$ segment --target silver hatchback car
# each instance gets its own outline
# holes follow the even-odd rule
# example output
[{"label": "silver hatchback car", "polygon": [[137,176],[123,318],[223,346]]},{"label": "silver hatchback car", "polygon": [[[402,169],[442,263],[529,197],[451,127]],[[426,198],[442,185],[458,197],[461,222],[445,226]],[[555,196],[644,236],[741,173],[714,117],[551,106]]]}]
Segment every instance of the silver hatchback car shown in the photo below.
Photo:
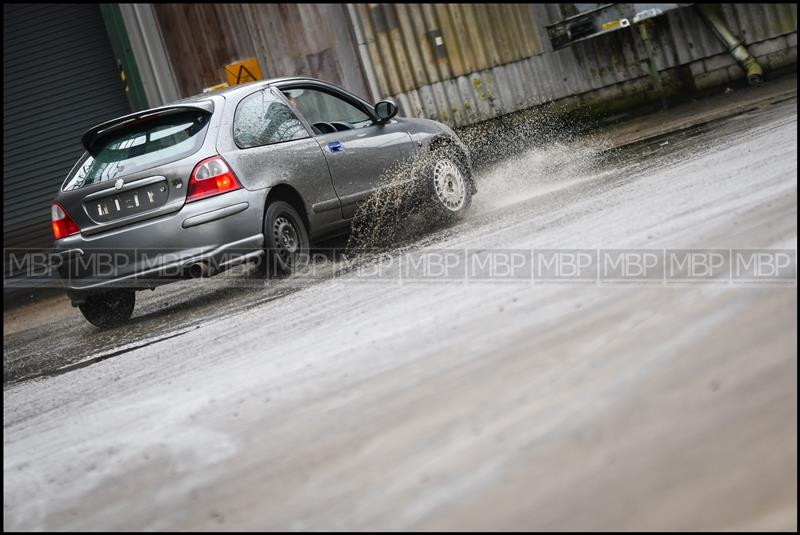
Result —
[{"label": "silver hatchback car", "polygon": [[408,161],[424,162],[413,177],[442,216],[460,216],[469,206],[475,190],[468,150],[449,127],[431,120],[395,117],[398,109],[390,100],[373,105],[336,86],[311,78],[282,78],[242,85],[128,115],[93,127],[81,137],[86,151],[68,175],[52,206],[52,225],[59,272],[72,302],[94,326],[107,327],[125,322],[132,316],[136,291],[183,278],[209,276],[238,263],[256,260],[281,272],[291,268],[314,241],[348,232],[359,205],[392,182],[385,177]]}]

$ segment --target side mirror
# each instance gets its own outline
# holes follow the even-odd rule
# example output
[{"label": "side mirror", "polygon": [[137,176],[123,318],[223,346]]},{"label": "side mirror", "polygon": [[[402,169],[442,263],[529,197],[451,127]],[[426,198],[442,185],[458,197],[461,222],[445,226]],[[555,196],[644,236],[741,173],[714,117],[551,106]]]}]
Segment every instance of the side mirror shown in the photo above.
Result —
[{"label": "side mirror", "polygon": [[387,122],[398,113],[398,107],[393,102],[386,100],[382,100],[375,105],[374,109],[377,116],[380,124],[382,124]]}]

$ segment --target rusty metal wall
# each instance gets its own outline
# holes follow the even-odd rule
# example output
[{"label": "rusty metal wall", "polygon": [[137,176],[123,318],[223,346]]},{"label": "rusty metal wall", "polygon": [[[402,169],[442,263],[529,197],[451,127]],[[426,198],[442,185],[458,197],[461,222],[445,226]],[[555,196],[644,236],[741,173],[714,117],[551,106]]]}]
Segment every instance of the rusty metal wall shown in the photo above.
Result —
[{"label": "rusty metal wall", "polygon": [[528,4],[488,4],[359,4],[355,6],[358,20],[353,22],[360,25],[382,97],[392,96],[398,100],[406,114],[439,119],[457,125],[495,115],[496,100],[495,81],[492,77],[483,75],[490,68],[501,65],[512,65],[524,59],[541,54],[545,50],[541,35],[540,6]]},{"label": "rusty metal wall", "polygon": [[[554,52],[544,27],[565,18],[571,4],[484,4],[153,4],[182,96],[188,96],[224,80],[223,65],[248,57],[258,56],[265,77],[305,75],[327,79],[365,97],[397,99],[405,115],[433,118],[459,127],[510,112],[568,97],[602,94],[609,98],[620,98],[648,90],[647,54],[638,32],[633,27],[612,32]],[[698,88],[727,82],[738,66],[692,8],[685,7],[654,19],[655,65],[661,71],[684,65],[682,75]],[[742,37],[756,57],[764,58],[766,71],[796,61],[796,4],[722,4],[723,14],[731,29]]]},{"label": "rusty metal wall", "polygon": [[[395,97],[407,115],[432,118],[458,127],[546,102],[608,88],[623,82],[647,78],[646,51],[637,31],[632,28],[613,32],[554,52],[543,27],[564,18],[559,4],[522,5],[518,4],[357,4],[355,23],[360,26],[382,97]],[[728,67],[733,61],[693,8],[686,7],[655,19],[656,65],[659,70],[691,64],[691,76],[700,77],[715,69]],[[723,4],[723,13],[732,30],[741,36],[747,44],[768,42],[754,51],[755,55],[785,50],[796,59],[796,4]]]},{"label": "rusty metal wall", "polygon": [[247,25],[241,6],[224,4],[153,4],[158,22],[177,82],[180,95],[184,97],[199,93],[206,87],[225,81],[224,66],[234,61],[255,55],[255,46],[246,29]]},{"label": "rusty metal wall", "polygon": [[387,94],[396,94],[439,81],[457,77],[498,65],[507,64],[543,52],[531,4],[360,4],[356,6],[373,61],[379,68],[378,78],[381,90]]},{"label": "rusty metal wall", "polygon": [[359,94],[366,94],[366,87],[348,17],[343,4],[153,4],[158,21],[179,87],[182,97],[199,93],[205,88],[225,81],[224,65],[249,57],[258,57],[265,78],[299,75],[306,75],[324,78]]}]

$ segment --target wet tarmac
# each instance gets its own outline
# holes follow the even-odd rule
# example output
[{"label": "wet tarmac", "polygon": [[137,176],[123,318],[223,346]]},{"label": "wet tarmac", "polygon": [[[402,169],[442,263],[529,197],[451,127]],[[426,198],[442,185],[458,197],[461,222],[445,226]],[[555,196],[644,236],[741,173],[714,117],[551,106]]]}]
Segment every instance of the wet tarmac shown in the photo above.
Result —
[{"label": "wet tarmac", "polygon": [[[464,221],[428,232],[386,253],[387,265],[380,280],[363,280],[357,268],[340,269],[336,254],[319,263],[314,277],[264,281],[238,271],[207,281],[187,281],[140,294],[131,324],[103,332],[91,326],[66,301],[8,325],[4,341],[4,529],[796,529],[797,417],[796,279],[783,284],[735,284],[724,280],[687,284],[598,284],[592,281],[540,284],[532,280],[416,280],[403,276],[404,259],[439,251],[762,249],[792,251],[797,262],[797,103],[792,99],[611,151],[598,139],[562,142],[523,152],[480,174],[474,205]],[[372,257],[363,256],[355,266],[371,266]]]}]

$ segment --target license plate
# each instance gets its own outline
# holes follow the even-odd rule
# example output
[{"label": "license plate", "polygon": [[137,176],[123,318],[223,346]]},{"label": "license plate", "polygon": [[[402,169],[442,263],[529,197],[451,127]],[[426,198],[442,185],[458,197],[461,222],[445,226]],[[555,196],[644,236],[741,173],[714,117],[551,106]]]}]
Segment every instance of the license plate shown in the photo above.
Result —
[{"label": "license plate", "polygon": [[164,205],[168,198],[167,186],[165,182],[160,182],[117,194],[92,200],[85,203],[86,210],[95,221],[104,222],[113,220],[148,211]]}]

